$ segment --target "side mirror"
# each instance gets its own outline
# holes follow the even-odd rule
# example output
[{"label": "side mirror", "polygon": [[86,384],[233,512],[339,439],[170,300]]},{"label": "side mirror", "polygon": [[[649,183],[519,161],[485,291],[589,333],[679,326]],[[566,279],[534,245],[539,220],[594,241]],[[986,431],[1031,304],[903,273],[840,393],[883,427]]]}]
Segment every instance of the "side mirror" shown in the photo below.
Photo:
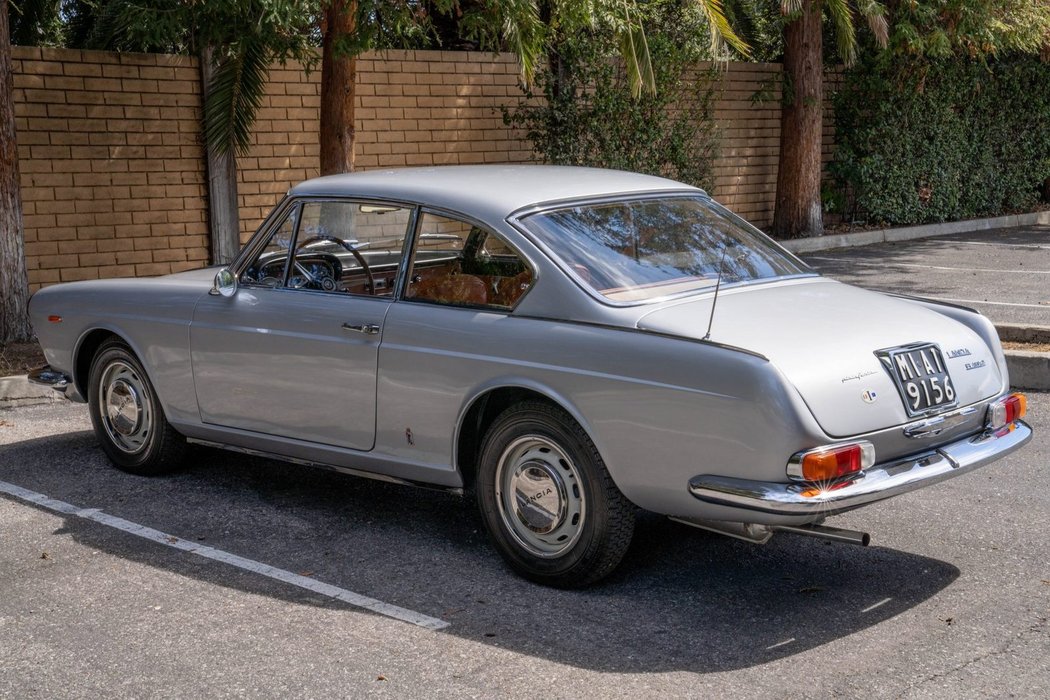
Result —
[{"label": "side mirror", "polygon": [[216,295],[220,295],[224,297],[229,297],[233,296],[237,289],[237,277],[227,268],[223,268],[216,274],[213,287],[209,294]]}]

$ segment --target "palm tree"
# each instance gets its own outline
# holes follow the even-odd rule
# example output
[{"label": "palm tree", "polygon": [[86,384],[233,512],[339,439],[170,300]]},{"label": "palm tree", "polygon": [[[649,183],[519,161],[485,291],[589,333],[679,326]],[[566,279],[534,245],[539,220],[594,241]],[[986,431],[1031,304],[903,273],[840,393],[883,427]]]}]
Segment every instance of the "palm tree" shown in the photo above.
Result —
[{"label": "palm tree", "polygon": [[[773,225],[773,232],[779,239],[823,235],[822,203],[820,194],[823,115],[823,81],[822,10],[826,8],[836,36],[839,54],[848,66],[854,62],[857,49],[853,7],[849,0],[781,0],[781,10],[788,19],[784,27],[783,94],[778,172]],[[888,33],[884,6],[876,0],[856,0],[856,9],[867,21],[878,43],[885,47]]]},{"label": "palm tree", "polygon": [[0,0],[0,274],[4,287],[0,296],[0,344],[28,341],[31,333],[28,317],[29,294],[24,249],[24,237],[13,97],[10,32],[8,18],[8,0]]}]

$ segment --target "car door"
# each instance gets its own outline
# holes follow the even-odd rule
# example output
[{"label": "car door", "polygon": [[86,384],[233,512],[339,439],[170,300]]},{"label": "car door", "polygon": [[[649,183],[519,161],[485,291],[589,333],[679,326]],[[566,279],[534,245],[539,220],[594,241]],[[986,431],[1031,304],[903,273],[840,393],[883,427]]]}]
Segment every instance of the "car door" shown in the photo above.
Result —
[{"label": "car door", "polygon": [[208,295],[197,304],[190,330],[193,376],[201,419],[204,423],[359,450],[371,450],[375,443],[377,353],[400,269],[404,240],[414,212],[408,207],[348,201],[305,201],[295,203],[266,236],[266,240],[238,273],[238,287],[232,296]]}]

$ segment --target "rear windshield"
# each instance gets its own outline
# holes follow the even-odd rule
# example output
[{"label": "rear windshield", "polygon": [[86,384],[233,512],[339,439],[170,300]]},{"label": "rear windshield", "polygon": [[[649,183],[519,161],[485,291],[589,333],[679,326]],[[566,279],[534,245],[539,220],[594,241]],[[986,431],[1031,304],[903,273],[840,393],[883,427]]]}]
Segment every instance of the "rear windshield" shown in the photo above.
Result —
[{"label": "rear windshield", "polygon": [[581,205],[533,214],[523,219],[522,224],[581,280],[610,301],[624,303],[641,301],[713,288],[721,271],[723,285],[789,276],[814,274],[812,270],[784,252],[762,233],[725,209],[706,198],[693,196],[663,197]]}]

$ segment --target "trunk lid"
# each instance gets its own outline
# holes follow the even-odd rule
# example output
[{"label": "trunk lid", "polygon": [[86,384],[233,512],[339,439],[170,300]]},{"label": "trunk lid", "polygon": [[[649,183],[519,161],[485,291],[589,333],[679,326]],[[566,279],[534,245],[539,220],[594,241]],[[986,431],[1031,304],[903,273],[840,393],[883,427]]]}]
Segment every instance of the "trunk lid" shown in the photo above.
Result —
[{"label": "trunk lid", "polygon": [[[834,437],[845,437],[884,429],[920,419],[909,416],[891,370],[875,352],[916,343],[932,343],[938,346],[957,395],[957,406],[964,406],[998,394],[1003,381],[993,354],[980,337],[969,328],[945,316],[909,302],[819,277],[780,284],[724,289],[718,296],[710,340],[757,352],[770,359],[794,385],[825,432]],[[645,315],[636,323],[639,329],[699,339],[706,335],[713,297],[707,297],[668,304]]]}]

